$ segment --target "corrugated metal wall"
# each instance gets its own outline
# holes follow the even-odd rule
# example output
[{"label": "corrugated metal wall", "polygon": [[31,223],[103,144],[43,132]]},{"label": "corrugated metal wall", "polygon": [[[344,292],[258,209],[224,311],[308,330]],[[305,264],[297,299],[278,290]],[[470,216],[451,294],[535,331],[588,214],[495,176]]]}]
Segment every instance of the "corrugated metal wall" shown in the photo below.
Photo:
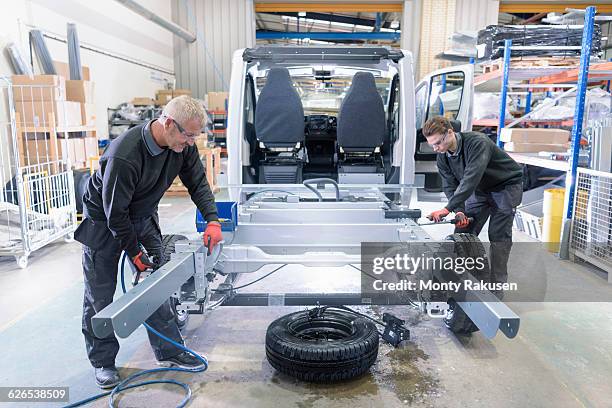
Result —
[{"label": "corrugated metal wall", "polygon": [[456,0],[455,15],[455,31],[477,31],[489,25],[494,25],[498,23],[499,7],[499,0]]},{"label": "corrugated metal wall", "polygon": [[227,91],[231,69],[231,60],[233,52],[237,49],[251,47],[255,44],[255,20],[253,0],[172,0],[172,17],[174,21],[197,35],[197,40],[191,44],[175,36],[174,41],[174,66],[178,88],[190,89],[194,96],[201,98],[209,91]]}]

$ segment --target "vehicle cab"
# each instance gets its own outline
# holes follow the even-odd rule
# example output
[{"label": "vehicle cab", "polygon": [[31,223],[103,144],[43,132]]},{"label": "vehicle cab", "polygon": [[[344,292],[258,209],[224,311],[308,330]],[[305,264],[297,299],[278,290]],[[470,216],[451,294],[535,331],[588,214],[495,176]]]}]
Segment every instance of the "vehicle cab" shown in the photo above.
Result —
[{"label": "vehicle cab", "polygon": [[436,189],[440,185],[435,166],[435,155],[419,132],[427,118],[441,114],[457,122],[457,130],[471,130],[471,102],[473,91],[473,69],[471,65],[449,68],[432,73],[422,80],[415,90],[412,56],[409,51],[376,46],[259,46],[254,48],[238,50],[234,53],[229,95],[227,136],[228,156],[228,182],[230,186],[249,184],[302,184],[304,180],[323,177],[332,179],[341,184],[415,184],[415,174],[426,174],[425,187]]}]

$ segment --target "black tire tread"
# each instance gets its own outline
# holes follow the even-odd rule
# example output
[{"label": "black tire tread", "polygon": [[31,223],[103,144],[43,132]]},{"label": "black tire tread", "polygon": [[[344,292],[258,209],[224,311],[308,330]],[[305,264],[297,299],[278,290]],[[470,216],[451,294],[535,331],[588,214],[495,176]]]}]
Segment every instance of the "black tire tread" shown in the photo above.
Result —
[{"label": "black tire tread", "polygon": [[287,329],[287,323],[293,318],[307,312],[297,312],[281,317],[270,324],[266,334],[266,356],[271,365],[280,372],[303,381],[314,382],[329,382],[347,380],[365,373],[375,362],[378,354],[379,336],[376,326],[368,320],[345,311],[334,310],[333,312],[328,310],[324,313],[332,313],[335,318],[350,319],[356,328],[356,334],[346,339],[339,340],[329,343],[320,343],[299,338],[291,334]]},{"label": "black tire tread", "polygon": [[[455,251],[458,256],[467,257],[487,257],[486,251],[478,237],[472,234],[466,233],[454,233],[451,238],[455,243]],[[456,334],[465,335],[478,331],[479,329],[467,315],[456,303],[452,298],[448,303],[453,309],[453,316],[449,319],[445,317],[444,322],[447,328]],[[490,281],[490,270],[487,266],[476,278],[485,281]]]},{"label": "black tire tread", "polygon": [[[188,239],[185,236],[177,234],[170,234],[166,235],[162,235],[162,258],[160,261],[160,267],[166,263],[170,260],[171,256],[175,251],[175,246],[176,242]],[[176,298],[171,298],[171,306],[173,311],[175,315],[175,320],[180,330],[186,326],[189,319],[189,315],[184,316],[184,318],[180,318],[176,307],[179,303],[179,300]]]}]

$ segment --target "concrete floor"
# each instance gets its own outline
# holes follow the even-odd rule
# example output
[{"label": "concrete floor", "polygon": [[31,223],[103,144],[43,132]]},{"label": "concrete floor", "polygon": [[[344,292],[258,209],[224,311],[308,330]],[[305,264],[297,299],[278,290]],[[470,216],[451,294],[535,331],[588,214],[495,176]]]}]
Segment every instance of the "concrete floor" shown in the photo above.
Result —
[{"label": "concrete floor", "polygon": [[[412,341],[398,350],[381,343],[378,360],[367,375],[350,382],[318,385],[302,383],[275,372],[265,358],[264,342],[267,325],[274,319],[298,308],[220,308],[204,317],[193,315],[184,333],[188,346],[208,357],[211,366],[207,372],[194,375],[173,373],[164,376],[189,382],[193,392],[191,407],[367,407],[371,406],[462,407],[612,407],[612,302],[549,303],[510,303],[510,307],[522,317],[518,337],[510,341],[501,334],[489,341],[480,334],[459,338],[447,331],[440,320],[425,317],[406,307],[366,309],[377,315],[388,309],[409,321]],[[97,393],[80,331],[82,284],[79,243],[49,245],[33,254],[28,269],[18,271],[12,259],[0,259],[0,287],[4,288],[0,302],[0,348],[3,352],[0,374],[0,386],[69,386],[71,403]],[[360,276],[350,269],[341,269],[331,277],[328,270],[293,268],[252,286],[251,290],[338,291],[356,290]],[[601,274],[587,265],[555,260],[553,264],[555,286],[612,300],[612,287]],[[139,370],[156,367],[144,330],[140,328],[129,339],[122,339],[117,364],[123,376]],[[194,238],[193,207],[187,198],[163,199],[160,209],[163,233],[181,233]],[[121,406],[174,406],[181,398],[180,390],[171,387],[153,386],[148,389],[131,391],[120,399]],[[451,226],[437,226],[428,230],[435,239],[451,232]],[[438,204],[426,203],[423,209],[438,208]],[[530,240],[517,232],[514,237],[520,241]],[[94,406],[107,406],[106,400],[99,400]]]}]

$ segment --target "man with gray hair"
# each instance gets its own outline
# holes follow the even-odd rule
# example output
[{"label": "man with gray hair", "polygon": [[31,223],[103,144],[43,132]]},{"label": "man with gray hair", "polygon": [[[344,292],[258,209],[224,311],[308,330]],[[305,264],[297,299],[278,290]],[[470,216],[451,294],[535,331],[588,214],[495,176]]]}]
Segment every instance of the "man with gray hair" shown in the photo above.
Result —
[{"label": "man with gray hair", "polygon": [[[137,273],[155,269],[163,261],[162,239],[157,210],[159,202],[177,175],[187,188],[191,198],[208,223],[203,238],[210,251],[222,238],[214,196],[207,181],[195,142],[206,122],[206,113],[198,101],[188,96],[180,96],[169,101],[159,119],[131,128],[113,141],[100,159],[100,167],[91,178],[83,198],[83,220],[75,233],[75,239],[83,244],[84,297],[82,329],[85,339],[87,353],[95,372],[96,383],[102,388],[112,388],[121,381],[115,365],[119,344],[114,335],[104,338],[96,338],[91,325],[91,318],[112,302],[117,283],[117,267],[121,252],[125,251]],[[198,359],[150,333],[149,340],[158,361],[183,367],[194,368],[202,364]],[[146,320],[148,324],[167,337],[179,343],[183,343],[169,299]]]}]

